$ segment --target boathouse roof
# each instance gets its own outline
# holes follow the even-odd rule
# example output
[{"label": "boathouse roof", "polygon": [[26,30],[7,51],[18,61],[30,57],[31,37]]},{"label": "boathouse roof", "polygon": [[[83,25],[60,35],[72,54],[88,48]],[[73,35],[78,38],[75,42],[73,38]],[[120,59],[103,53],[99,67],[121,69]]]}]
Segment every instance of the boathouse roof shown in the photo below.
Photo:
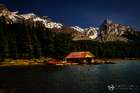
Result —
[{"label": "boathouse roof", "polygon": [[72,52],[65,57],[66,59],[73,58],[91,58],[95,57],[91,52],[87,51],[82,51],[80,52]]}]

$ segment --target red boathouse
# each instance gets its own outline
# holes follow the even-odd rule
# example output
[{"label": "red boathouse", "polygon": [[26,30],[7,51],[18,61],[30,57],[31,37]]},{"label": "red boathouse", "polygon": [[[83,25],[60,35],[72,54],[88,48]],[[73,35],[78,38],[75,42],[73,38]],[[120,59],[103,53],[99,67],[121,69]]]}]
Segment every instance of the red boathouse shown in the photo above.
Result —
[{"label": "red boathouse", "polygon": [[72,52],[65,57],[67,62],[71,62],[82,63],[93,63],[95,59],[95,57],[91,52],[87,51],[82,51],[80,52]]}]

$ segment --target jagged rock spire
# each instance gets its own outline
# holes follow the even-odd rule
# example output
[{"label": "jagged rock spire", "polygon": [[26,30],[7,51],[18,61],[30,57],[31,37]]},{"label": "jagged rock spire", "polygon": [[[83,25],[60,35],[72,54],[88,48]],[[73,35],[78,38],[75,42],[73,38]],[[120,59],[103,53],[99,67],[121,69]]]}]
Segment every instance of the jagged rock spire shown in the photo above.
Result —
[{"label": "jagged rock spire", "polygon": [[106,24],[111,24],[112,22],[112,20],[106,19],[106,21],[105,19],[103,23]]}]

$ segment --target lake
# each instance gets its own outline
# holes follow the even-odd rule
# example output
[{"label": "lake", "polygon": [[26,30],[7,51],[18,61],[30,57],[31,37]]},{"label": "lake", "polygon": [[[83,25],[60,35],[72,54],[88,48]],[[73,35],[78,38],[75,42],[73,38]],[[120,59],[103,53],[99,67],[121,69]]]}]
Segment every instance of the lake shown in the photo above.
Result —
[{"label": "lake", "polygon": [[138,60],[116,60],[117,64],[111,64],[91,65],[80,65],[64,66],[60,66],[54,67],[56,66],[30,67],[32,66],[26,67],[15,67],[3,68],[5,67],[0,68],[0,93],[140,93],[140,61]]}]

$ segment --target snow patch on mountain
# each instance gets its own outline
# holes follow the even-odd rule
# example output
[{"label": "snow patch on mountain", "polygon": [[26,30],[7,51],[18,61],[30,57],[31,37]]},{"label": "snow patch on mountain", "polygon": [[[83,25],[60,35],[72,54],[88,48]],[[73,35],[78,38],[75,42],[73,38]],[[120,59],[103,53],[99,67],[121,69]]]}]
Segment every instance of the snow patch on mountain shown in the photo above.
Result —
[{"label": "snow patch on mountain", "polygon": [[85,32],[86,36],[87,36],[91,39],[96,39],[98,36],[98,32],[99,28],[91,27],[87,28],[85,28]]},{"label": "snow patch on mountain", "polygon": [[51,28],[49,29],[55,28],[59,29],[62,28],[63,25],[60,23],[54,22],[49,20],[49,17],[47,21],[47,18],[43,18],[42,16],[42,18],[38,16],[33,13],[23,14],[18,14],[17,10],[16,12],[11,12],[7,10],[2,10],[0,14],[0,17],[3,16],[7,18],[8,18],[7,24],[10,24],[15,23],[21,20],[26,20],[31,19],[35,22],[40,21],[38,22],[42,22],[42,25],[43,23],[46,28]]},{"label": "snow patch on mountain", "polygon": [[60,23],[53,22],[49,20],[46,19],[48,18],[45,18],[41,17],[43,18],[39,17],[33,13],[27,13],[29,14],[20,15],[22,16],[26,19],[33,19],[34,22],[38,22],[36,21],[42,22],[42,25],[43,23],[46,28],[51,28],[49,29],[55,28],[59,29],[62,28],[63,25]]},{"label": "snow patch on mountain", "polygon": [[51,22],[49,23],[47,23],[46,27],[49,28],[58,28],[58,29],[62,28],[63,25],[61,23]]},{"label": "snow patch on mountain", "polygon": [[71,26],[71,28],[75,30],[80,32],[84,32],[84,29],[78,26]]},{"label": "snow patch on mountain", "polygon": [[37,16],[33,13],[29,13],[27,14],[22,14],[20,15],[26,19],[26,20],[32,18],[36,17]]},{"label": "snow patch on mountain", "polygon": [[98,32],[99,28],[91,27],[86,28],[82,28],[78,26],[71,26],[71,28],[75,30],[85,34],[85,36],[87,36],[91,39],[96,39],[98,36]]}]

